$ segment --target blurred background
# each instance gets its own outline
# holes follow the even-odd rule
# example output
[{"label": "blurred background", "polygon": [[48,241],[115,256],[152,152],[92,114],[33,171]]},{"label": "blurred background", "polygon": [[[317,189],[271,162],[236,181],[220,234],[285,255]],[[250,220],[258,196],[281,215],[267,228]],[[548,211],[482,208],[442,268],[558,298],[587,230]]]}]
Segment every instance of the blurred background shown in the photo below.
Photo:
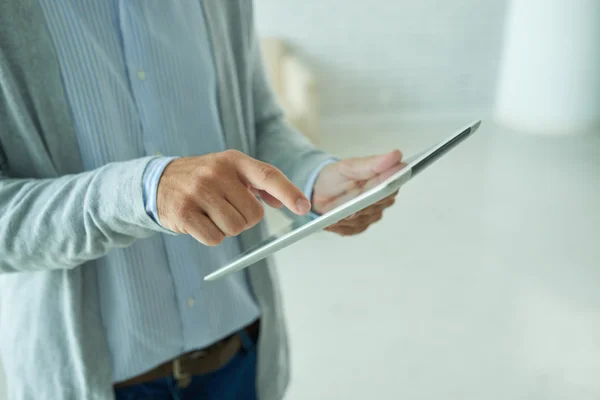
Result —
[{"label": "blurred background", "polygon": [[325,117],[384,114],[461,111],[488,107],[492,104],[502,46],[502,35],[507,5],[505,1],[481,2],[473,0],[455,0],[441,3],[431,0],[417,2],[380,0],[364,1],[323,0],[317,1],[287,0],[255,0],[257,25],[261,36],[278,37],[287,41],[297,55],[313,69],[318,76],[321,99],[321,111]]},{"label": "blurred background", "polygon": [[[317,234],[277,254],[292,344],[293,378],[288,399],[459,399],[463,400],[538,399],[600,399],[600,122],[600,3],[596,0],[397,1],[377,0],[255,0],[257,23],[269,76],[291,123],[315,143],[340,157],[375,154],[398,148],[408,155],[439,141],[474,119],[484,119],[480,132],[402,189],[395,206],[387,212],[383,221],[358,237],[342,238],[326,233]],[[278,213],[268,212],[273,230],[286,222]]]},{"label": "blurred background", "polygon": [[[484,119],[479,133],[402,189],[395,206],[385,215],[384,220],[359,237],[341,238],[325,232],[304,240],[276,255],[284,290],[292,346],[293,380],[288,399],[540,399],[600,399],[600,126],[600,3],[596,1],[525,0],[484,2],[472,0],[432,1],[255,0],[257,23],[270,76],[291,121],[314,142],[342,158],[400,149],[408,155],[440,140],[473,119]],[[269,212],[272,228],[285,224],[283,217]]]}]

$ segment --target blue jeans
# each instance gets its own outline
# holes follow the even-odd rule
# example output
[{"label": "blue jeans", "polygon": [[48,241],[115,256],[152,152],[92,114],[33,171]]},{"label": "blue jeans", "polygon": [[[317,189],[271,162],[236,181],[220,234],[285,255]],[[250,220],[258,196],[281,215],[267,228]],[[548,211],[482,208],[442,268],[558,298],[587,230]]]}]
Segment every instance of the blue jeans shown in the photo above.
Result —
[{"label": "blue jeans", "polygon": [[248,336],[245,331],[241,331],[243,347],[227,364],[220,369],[211,373],[192,377],[191,383],[185,388],[179,388],[173,377],[159,379],[154,381],[115,390],[116,400],[252,400],[256,400],[256,368],[257,352],[256,345]]}]

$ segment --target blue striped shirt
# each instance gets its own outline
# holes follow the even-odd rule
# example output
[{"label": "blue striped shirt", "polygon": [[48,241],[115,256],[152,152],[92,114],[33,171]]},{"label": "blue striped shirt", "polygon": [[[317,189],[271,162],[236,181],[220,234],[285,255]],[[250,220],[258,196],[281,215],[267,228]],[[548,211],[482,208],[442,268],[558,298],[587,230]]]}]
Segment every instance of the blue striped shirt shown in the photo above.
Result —
[{"label": "blue striped shirt", "polygon": [[[217,104],[217,82],[200,1],[128,0],[40,0],[48,21],[49,31],[57,50],[65,88],[76,126],[78,143],[85,169],[90,170],[106,164],[156,154],[168,156],[190,156],[222,151],[226,149],[221,129]],[[97,269],[102,316],[112,358],[113,380],[120,381],[135,376],[184,352],[205,347],[255,320],[261,315],[243,272],[217,282],[204,283],[203,276],[236,256],[240,250],[238,239],[229,238],[216,248],[204,247],[189,236],[157,235],[137,242],[129,248],[116,250],[99,260]],[[167,159],[160,158],[147,169],[145,176],[146,208],[151,213],[155,208],[156,186]]]}]

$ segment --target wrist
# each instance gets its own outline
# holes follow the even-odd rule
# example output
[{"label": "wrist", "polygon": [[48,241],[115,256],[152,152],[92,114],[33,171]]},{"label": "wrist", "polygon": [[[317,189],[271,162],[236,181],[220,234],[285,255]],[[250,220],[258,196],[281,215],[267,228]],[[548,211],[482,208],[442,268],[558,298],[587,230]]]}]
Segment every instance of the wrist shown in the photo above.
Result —
[{"label": "wrist", "polygon": [[157,202],[158,188],[161,177],[165,169],[176,157],[161,157],[153,159],[147,164],[143,177],[143,196],[145,211],[157,224],[161,225],[158,214]]},{"label": "wrist", "polygon": [[[315,170],[314,170],[310,176],[304,189],[304,194],[310,201],[313,205],[313,201],[315,185],[321,173],[328,165],[336,163],[341,160],[335,158],[331,158],[321,163]],[[308,216],[315,218],[321,215],[313,210],[312,209]]]}]

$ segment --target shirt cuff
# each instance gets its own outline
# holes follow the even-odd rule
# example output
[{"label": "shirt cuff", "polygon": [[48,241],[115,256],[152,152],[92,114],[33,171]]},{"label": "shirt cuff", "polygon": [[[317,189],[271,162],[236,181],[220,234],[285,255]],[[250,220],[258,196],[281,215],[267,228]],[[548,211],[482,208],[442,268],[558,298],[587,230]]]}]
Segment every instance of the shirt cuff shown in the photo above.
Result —
[{"label": "shirt cuff", "polygon": [[157,223],[162,226],[159,220],[157,206],[157,192],[160,179],[164,170],[170,162],[177,157],[162,157],[154,159],[148,163],[144,172],[143,179],[143,197],[146,213]]},{"label": "shirt cuff", "polygon": [[[315,183],[319,176],[321,172],[327,165],[335,163],[340,160],[332,158],[322,163],[313,171],[308,180],[303,192],[308,199],[312,202],[312,197]],[[311,211],[308,216],[312,218],[316,218],[321,215]]]}]

